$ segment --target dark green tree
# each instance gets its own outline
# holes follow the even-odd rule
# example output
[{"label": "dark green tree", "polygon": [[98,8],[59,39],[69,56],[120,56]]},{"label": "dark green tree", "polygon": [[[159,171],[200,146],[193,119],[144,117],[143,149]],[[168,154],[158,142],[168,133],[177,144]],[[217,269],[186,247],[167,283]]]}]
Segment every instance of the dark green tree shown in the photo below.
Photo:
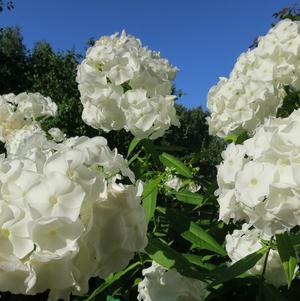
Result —
[{"label": "dark green tree", "polygon": [[0,12],[1,12],[5,9],[11,10],[14,9],[14,4],[12,0],[4,1],[6,0],[0,0]]},{"label": "dark green tree", "polygon": [[27,53],[25,45],[23,43],[23,39],[21,35],[19,27],[9,27],[11,28],[6,28],[1,31],[0,32],[0,94],[11,93],[11,92],[18,93],[24,91],[27,87],[27,79],[25,75],[28,69],[27,60]]}]

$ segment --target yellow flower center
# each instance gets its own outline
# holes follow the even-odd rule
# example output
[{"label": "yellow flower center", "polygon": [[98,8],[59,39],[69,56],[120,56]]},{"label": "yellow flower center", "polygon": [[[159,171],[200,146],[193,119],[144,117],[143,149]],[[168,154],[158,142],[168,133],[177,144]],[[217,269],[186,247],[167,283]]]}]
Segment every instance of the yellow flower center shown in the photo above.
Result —
[{"label": "yellow flower center", "polygon": [[256,178],[252,178],[250,181],[250,184],[253,186],[257,185],[258,182]]},{"label": "yellow flower center", "polygon": [[10,230],[5,228],[2,228],[0,231],[0,235],[3,237],[9,237],[10,235]]},{"label": "yellow flower center", "polygon": [[55,196],[52,196],[49,198],[49,202],[53,205],[57,204],[58,200],[59,199]]}]

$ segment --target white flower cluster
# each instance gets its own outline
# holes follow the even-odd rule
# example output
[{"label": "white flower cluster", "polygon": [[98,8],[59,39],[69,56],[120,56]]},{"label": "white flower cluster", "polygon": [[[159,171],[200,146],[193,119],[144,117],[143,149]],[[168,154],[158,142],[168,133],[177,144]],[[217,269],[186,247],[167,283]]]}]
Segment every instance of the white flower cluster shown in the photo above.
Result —
[{"label": "white flower cluster", "polygon": [[69,294],[82,295],[88,292],[88,279],[98,276],[104,278],[110,273],[123,269],[136,251],[144,248],[147,243],[146,232],[147,228],[144,210],[140,204],[140,197],[143,189],[141,181],[130,185],[120,184],[121,177],[127,177],[134,182],[134,175],[128,168],[125,159],[115,151],[110,150],[105,139],[101,137],[78,137],[69,139],[60,144],[49,145],[47,150],[39,148],[33,138],[27,142],[27,155],[22,149],[22,156],[18,155],[7,158],[1,157],[0,164],[0,290],[31,295],[50,290],[48,300],[69,300]]},{"label": "white flower cluster", "polygon": [[24,93],[26,92],[17,95],[11,94],[13,93],[0,96],[0,141],[6,142],[9,136],[14,134],[21,129],[36,126],[32,124],[37,117],[50,116],[55,116],[57,111],[57,107],[55,103],[48,97],[44,97],[39,93]]},{"label": "white flower cluster", "polygon": [[139,293],[138,298],[139,301],[158,301],[162,300],[167,301],[200,301],[204,300],[208,293],[206,289],[207,284],[202,281],[185,277],[180,274],[174,269],[167,270],[167,269],[161,266],[157,262],[152,262],[151,267],[143,270],[144,279],[139,283],[138,288]]},{"label": "white flower cluster", "polygon": [[155,139],[163,135],[166,130],[172,125],[180,126],[174,106],[175,97],[171,95],[172,81],[175,77],[177,69],[171,66],[166,59],[160,58],[160,54],[143,47],[140,40],[128,35],[123,31],[121,35],[115,34],[111,36],[105,36],[96,42],[94,46],[88,49],[86,57],[78,68],[77,80],[83,106],[82,119],[89,125],[97,129],[101,129],[105,131],[125,129],[137,137]]},{"label": "white flower cluster", "polygon": [[244,219],[267,235],[283,232],[300,224],[300,163],[299,159],[300,149],[300,110],[296,110],[288,118],[271,118],[260,127],[256,131],[253,137],[247,140],[241,145],[230,144],[222,154],[224,161],[218,168],[218,176],[217,176],[219,188],[217,192],[220,206],[220,218],[227,223],[231,218],[235,220]]},{"label": "white flower cluster", "polygon": [[231,73],[229,78],[221,78],[218,84],[209,90],[207,104],[212,116],[208,120],[210,133],[223,137],[232,133],[238,134],[245,130],[251,133],[267,117],[275,115],[277,110],[280,106],[285,93],[283,89],[284,85],[289,85],[298,90],[300,89],[300,22],[287,19],[280,22],[269,31],[267,35],[259,38],[257,47],[244,53],[239,57]]},{"label": "white flower cluster", "polygon": [[[249,225],[244,224],[241,230],[234,230],[232,234],[228,234],[225,239],[226,243],[226,250],[230,259],[232,260],[232,264],[257,251],[262,248],[261,238],[270,239],[270,237],[261,237],[260,231],[256,229],[249,229]],[[277,287],[284,285],[288,283],[286,274],[283,268],[281,260],[278,251],[271,249],[268,256],[264,277],[267,282]],[[265,254],[248,272],[254,275],[260,275],[262,274],[265,258]]]},{"label": "white flower cluster", "polygon": [[52,128],[48,130],[48,132],[52,138],[55,142],[61,142],[65,140],[66,138],[66,134],[65,134],[58,128]]},{"label": "white flower cluster", "polygon": [[[43,156],[46,150],[51,150],[54,145],[49,141],[48,141],[44,132],[36,122],[33,122],[24,126],[20,129],[15,131],[7,136],[5,146],[7,152],[7,156],[11,158],[14,157],[19,158],[24,156],[29,157],[29,152],[33,153],[35,152],[40,153],[40,150],[43,149]],[[33,159],[33,157],[30,158]]]},{"label": "white flower cluster", "polygon": [[[167,177],[164,183],[165,186],[172,189],[176,190],[178,192],[181,188],[185,187],[185,189],[189,191],[194,193],[200,190],[202,186],[189,179],[183,179],[178,176],[171,168],[167,167],[165,170],[167,173]],[[197,170],[197,168],[194,169]]]},{"label": "white flower cluster", "polygon": [[200,190],[201,188],[201,186],[193,182],[185,183],[185,181],[181,178],[175,175],[168,175],[167,180],[163,184],[169,188],[176,190],[178,192],[181,188],[185,187],[186,189],[187,190],[194,193]]}]

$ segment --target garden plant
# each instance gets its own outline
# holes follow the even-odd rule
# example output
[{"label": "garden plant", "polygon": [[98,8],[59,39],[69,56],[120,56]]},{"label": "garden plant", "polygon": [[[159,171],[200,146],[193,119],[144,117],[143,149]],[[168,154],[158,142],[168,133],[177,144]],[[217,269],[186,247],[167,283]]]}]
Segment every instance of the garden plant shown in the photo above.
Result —
[{"label": "garden plant", "polygon": [[0,33],[0,137],[2,152],[0,159],[0,279],[1,300],[153,301],[252,300],[300,300],[299,258],[300,236],[300,19],[298,10],[286,9],[275,15],[279,20],[245,52],[239,56],[228,78],[223,77],[209,90],[207,98],[208,113],[198,109],[189,110],[175,103],[180,94],[173,83],[177,72],[181,72],[159,53],[144,46],[140,40],[124,31],[91,42],[83,58],[74,52],[55,53],[47,43],[38,43],[30,53],[25,50],[19,28],[3,28]]}]

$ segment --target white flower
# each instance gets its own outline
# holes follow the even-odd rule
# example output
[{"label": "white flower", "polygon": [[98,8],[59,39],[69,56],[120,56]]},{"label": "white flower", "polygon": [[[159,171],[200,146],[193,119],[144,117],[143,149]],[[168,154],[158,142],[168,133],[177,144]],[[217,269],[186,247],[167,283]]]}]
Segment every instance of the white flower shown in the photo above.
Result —
[{"label": "white flower", "polygon": [[79,215],[81,206],[85,196],[83,189],[79,186],[74,184],[70,179],[57,172],[46,173],[36,185],[31,188],[27,194],[28,203],[31,209],[31,214],[36,218],[43,217],[66,217],[75,222]]},{"label": "white flower", "polygon": [[218,196],[218,202],[220,207],[219,210],[219,219],[225,222],[225,223],[229,223],[230,219],[237,220],[241,220],[246,219],[248,218],[246,213],[244,212],[244,208],[243,203],[240,203],[235,194],[235,191],[232,189],[219,189],[216,193]]},{"label": "white flower", "polygon": [[264,201],[265,196],[269,194],[269,188],[270,184],[274,181],[273,176],[275,172],[275,168],[272,164],[257,162],[250,161],[244,165],[242,170],[237,173],[235,186],[241,202],[242,202],[249,207],[254,207]]},{"label": "white flower", "polygon": [[56,218],[58,217],[44,218],[43,217],[29,224],[31,236],[37,248],[36,251],[46,251],[60,255],[62,255],[66,252],[73,251],[77,251],[78,249],[77,241],[83,232],[84,228],[79,219],[74,222],[66,218]]},{"label": "white flower", "polygon": [[177,191],[179,191],[182,187],[186,186],[186,189],[189,191],[194,193],[200,190],[201,189],[201,185],[197,185],[196,183],[192,182],[190,182],[186,185],[183,180],[175,175],[168,175],[167,179],[164,183],[164,185],[168,187]]},{"label": "white flower", "polygon": [[57,111],[57,107],[55,103],[52,101],[50,97],[45,97],[39,93],[26,93],[24,92],[19,94],[15,97],[15,101],[14,101],[18,108],[18,111],[22,112],[26,118],[35,118],[45,116],[55,116]]},{"label": "white flower", "polygon": [[4,292],[8,291],[14,294],[23,294],[26,290],[26,285],[25,281],[28,276],[28,269],[26,265],[14,255],[10,255],[0,252],[0,290]]},{"label": "white flower", "polygon": [[[48,289],[50,289],[50,295],[58,291],[66,291],[68,292],[63,300],[69,300],[70,288],[75,285],[75,281],[72,269],[72,262],[73,256],[72,252],[67,253],[62,256],[60,255],[47,252],[36,252],[28,259],[27,264],[29,267],[29,275],[26,281],[27,287],[26,294],[35,294],[43,292]],[[57,300],[63,297],[60,295],[58,299],[54,299]],[[47,299],[51,301],[51,298]]]},{"label": "white flower", "polygon": [[[31,219],[29,215],[25,211],[14,206],[9,206],[3,202],[1,202],[0,207],[2,218],[1,216],[0,223],[0,236],[2,243],[3,248],[2,252],[7,254],[7,256],[14,255],[20,259],[26,256],[32,251],[34,246],[28,232],[27,225]],[[11,254],[7,252],[8,250]]]},{"label": "white flower", "polygon": [[284,85],[290,85],[299,91],[300,85],[300,70],[299,66],[300,60],[299,56],[300,46],[300,22],[286,19],[281,21],[275,26],[264,36],[259,38],[257,47],[242,54],[238,59],[231,73],[229,78],[221,78],[218,84],[210,89],[207,99],[207,104],[210,111],[211,115],[208,119],[210,133],[223,137],[231,133],[238,134],[246,130],[251,135],[254,129],[263,122],[265,118],[276,115],[276,111],[281,105],[285,93],[283,89]]},{"label": "white flower", "polygon": [[[242,259],[248,255],[257,251],[263,246],[260,242],[261,239],[270,239],[270,237],[263,237],[258,229],[250,229],[249,225],[244,224],[241,230],[234,230],[232,234],[228,234],[226,237],[226,250],[233,264],[234,263]],[[266,270],[264,276],[266,281],[271,284],[277,287],[284,285],[287,285],[287,278],[284,270],[282,264],[278,251],[271,249],[268,255]],[[254,275],[261,275],[263,268],[266,254],[248,271],[248,272]]]},{"label": "white flower", "polygon": [[[177,192],[182,188],[184,187],[187,190],[191,192],[195,193],[201,189],[201,185],[198,184],[193,181],[189,180],[184,180],[176,175],[176,172],[174,175],[174,170],[173,170],[170,168],[166,167],[165,171],[167,172],[167,177],[164,183],[165,186],[172,189],[176,190]],[[197,170],[197,168],[194,169]]]},{"label": "white flower", "polygon": [[143,47],[138,39],[128,35],[123,31],[120,37],[116,34],[109,37],[103,37],[96,42],[94,46],[88,49],[86,57],[78,68],[77,80],[83,106],[82,119],[88,124],[97,129],[101,129],[105,131],[125,129],[137,137],[155,139],[163,135],[171,125],[180,126],[174,106],[175,97],[171,95],[172,89],[172,82],[178,69],[171,66],[167,60],[160,58],[160,54]]},{"label": "white flower", "polygon": [[37,123],[33,122],[32,124],[26,125],[20,129],[15,131],[8,135],[7,134],[5,146],[8,156],[13,157],[19,158],[25,155],[29,157],[30,151],[33,157],[38,150],[42,149],[45,155],[47,151],[51,152],[51,150],[54,146],[54,144],[46,139],[46,135]]},{"label": "white flower", "polygon": [[[5,142],[7,136],[15,131],[20,129],[24,126],[31,123],[30,120],[26,120],[21,112],[15,111],[15,106],[11,103],[7,101],[7,95],[3,95],[5,96],[0,96],[0,141]],[[11,98],[12,94],[9,94],[9,98]]]},{"label": "white flower", "polygon": [[65,140],[66,139],[66,135],[58,128],[52,128],[48,130],[48,132],[51,136],[55,142],[60,142]]},{"label": "white flower", "polygon": [[102,168],[106,178],[108,179],[113,177],[120,173],[124,176],[128,177],[133,183],[135,178],[135,177],[132,171],[128,168],[128,164],[126,160],[118,153],[117,149],[112,150],[107,146],[107,142],[105,138],[101,137],[95,137],[91,138],[85,137],[79,137],[66,140],[64,143],[67,146],[80,151],[86,164],[93,166],[95,168]]},{"label": "white flower", "polygon": [[268,120],[260,127],[256,131],[253,137],[247,140],[241,145],[230,144],[223,154],[224,161],[218,168],[218,182],[219,188],[216,192],[220,206],[220,219],[228,222],[231,218],[235,220],[245,219],[245,220],[259,229],[265,234],[272,235],[288,230],[300,224],[300,167],[299,162],[300,140],[299,136],[300,126],[300,110],[296,110],[288,118],[272,118]]},{"label": "white flower", "polygon": [[[29,136],[29,132],[34,133],[38,128],[38,124],[33,121],[38,117],[49,116],[55,116],[57,109],[56,105],[48,96],[47,98],[38,93],[24,93],[26,92],[17,95],[9,94],[0,96],[0,141],[7,142],[8,136],[10,140],[14,139],[14,142],[9,142],[13,146],[9,146],[12,153],[16,152],[20,144],[19,140],[25,141],[25,136]],[[19,130],[24,131],[16,138],[11,138],[17,134]]]},{"label": "white flower", "polygon": [[93,225],[88,238],[89,243],[94,247],[96,259],[99,265],[97,273],[100,277],[106,277],[110,272],[114,272],[122,269],[125,267],[135,251],[143,249],[147,244],[147,239],[145,235],[147,227],[144,210],[139,203],[139,199],[142,193],[142,186],[141,182],[137,182],[136,187],[130,186],[124,186],[120,184],[114,184],[109,185],[107,199],[102,199],[94,204],[93,211]]},{"label": "white flower", "polygon": [[[142,250],[147,245],[147,224],[144,210],[140,203],[143,186],[141,182],[125,185],[115,183],[127,177],[134,183],[134,176],[123,157],[115,150],[110,150],[105,139],[101,137],[88,138],[80,137],[66,140],[60,144],[50,143],[41,132],[24,128],[13,134],[15,139],[22,141],[8,157],[0,157],[0,279],[0,290],[23,294],[36,294],[49,290],[48,301],[69,300],[69,295],[85,295],[89,287],[89,279],[96,276],[105,277],[126,267],[136,251]],[[36,143],[30,140],[35,134],[42,139]],[[7,143],[13,149],[10,138]]]},{"label": "white flower", "polygon": [[167,179],[164,184],[164,185],[177,191],[179,191],[181,187],[183,187],[184,183],[183,185],[183,180],[180,178],[176,176],[169,175]]},{"label": "white flower", "polygon": [[162,300],[167,301],[199,301],[204,300],[208,292],[206,289],[207,284],[202,281],[185,277],[180,274],[174,269],[169,270],[161,266],[155,262],[152,262],[152,265],[148,268],[143,270],[144,279],[139,283],[138,288],[139,293],[138,298],[139,301],[158,301]]},{"label": "white flower", "polygon": [[246,162],[245,155],[246,151],[244,147],[244,146],[241,145],[229,144],[226,150],[222,152],[222,157],[224,160],[220,165],[218,168],[218,183],[224,187],[232,188],[231,187],[231,185],[234,181],[237,173],[245,163]]}]

